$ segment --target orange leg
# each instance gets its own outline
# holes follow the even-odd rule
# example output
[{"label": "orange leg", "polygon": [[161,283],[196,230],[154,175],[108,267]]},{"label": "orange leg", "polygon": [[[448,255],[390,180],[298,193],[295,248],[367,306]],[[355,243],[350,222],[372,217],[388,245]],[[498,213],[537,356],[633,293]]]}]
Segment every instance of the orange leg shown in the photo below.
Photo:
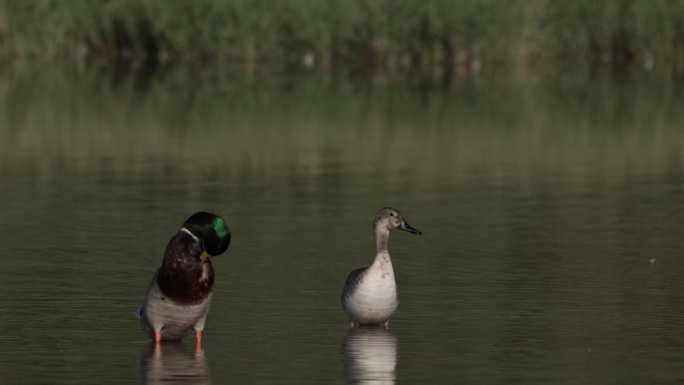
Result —
[{"label": "orange leg", "polygon": [[199,351],[201,350],[201,345],[202,331],[200,330],[195,330],[196,342],[196,350]]},{"label": "orange leg", "polygon": [[155,347],[158,351],[160,347],[161,337],[161,333],[159,332],[155,332]]}]

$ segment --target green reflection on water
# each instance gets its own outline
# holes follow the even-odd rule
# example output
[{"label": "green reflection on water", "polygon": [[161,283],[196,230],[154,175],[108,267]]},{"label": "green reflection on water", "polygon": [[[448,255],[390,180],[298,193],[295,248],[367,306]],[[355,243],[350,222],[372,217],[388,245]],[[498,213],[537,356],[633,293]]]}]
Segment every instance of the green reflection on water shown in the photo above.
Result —
[{"label": "green reflection on water", "polygon": [[232,175],[244,168],[272,175],[286,166],[319,170],[328,159],[366,165],[380,171],[414,172],[423,182],[436,183],[446,174],[470,172],[483,165],[530,176],[551,167],[563,172],[640,172],[670,166],[681,149],[682,96],[676,84],[664,76],[640,79],[585,75],[524,79],[459,79],[447,90],[416,88],[404,83],[386,81],[376,86],[329,77],[303,76],[288,80],[261,74],[233,72],[172,70],[156,73],[111,74],[100,71],[35,70],[18,70],[4,76],[0,90],[1,141],[0,150],[4,171],[17,162],[45,174],[56,163],[81,168],[98,167],[96,162],[78,162],[83,159],[98,159],[138,170],[141,159],[160,159],[182,169],[191,161],[198,171]]}]

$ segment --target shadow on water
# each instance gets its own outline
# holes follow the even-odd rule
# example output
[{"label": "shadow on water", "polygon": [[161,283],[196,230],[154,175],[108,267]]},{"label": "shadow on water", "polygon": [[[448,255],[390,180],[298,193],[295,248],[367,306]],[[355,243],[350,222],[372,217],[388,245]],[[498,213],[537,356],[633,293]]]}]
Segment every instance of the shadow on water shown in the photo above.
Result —
[{"label": "shadow on water", "polygon": [[398,339],[390,331],[378,326],[362,326],[357,328],[350,328],[344,339],[343,346],[344,361],[348,380],[353,383],[364,384],[395,384],[395,372],[397,364],[397,357]]},{"label": "shadow on water", "polygon": [[206,384],[211,384],[211,379],[208,366],[205,357],[204,350],[197,352],[187,348],[181,341],[169,341],[161,344],[160,349],[156,349],[153,341],[144,347],[141,353],[139,362],[141,382],[146,385],[161,384],[191,384],[195,385]]}]

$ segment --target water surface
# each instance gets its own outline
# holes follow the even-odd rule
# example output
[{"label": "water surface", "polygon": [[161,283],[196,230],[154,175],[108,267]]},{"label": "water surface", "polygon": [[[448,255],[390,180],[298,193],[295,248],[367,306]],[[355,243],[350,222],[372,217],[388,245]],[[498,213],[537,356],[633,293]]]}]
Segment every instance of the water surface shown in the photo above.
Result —
[{"label": "water surface", "polygon": [[[0,378],[6,383],[162,383],[182,375],[186,383],[550,383],[650,383],[684,379],[681,230],[684,221],[683,144],[684,110],[680,84],[665,77],[613,77],[588,74],[525,78],[478,77],[458,80],[448,88],[422,87],[400,81],[367,81],[311,75],[285,80],[279,76],[212,71],[112,74],[106,71],[20,68],[4,73],[0,81],[0,256],[0,341]],[[217,281],[201,353],[195,353],[192,339],[153,352],[133,315],[169,239],[188,215],[197,210],[213,211],[226,217],[234,237],[228,253],[214,259]],[[374,212],[386,205],[396,206],[423,235],[392,234],[390,248],[401,293],[401,304],[388,330],[350,331],[338,299],[348,271],[371,263],[374,251],[371,228]]]}]

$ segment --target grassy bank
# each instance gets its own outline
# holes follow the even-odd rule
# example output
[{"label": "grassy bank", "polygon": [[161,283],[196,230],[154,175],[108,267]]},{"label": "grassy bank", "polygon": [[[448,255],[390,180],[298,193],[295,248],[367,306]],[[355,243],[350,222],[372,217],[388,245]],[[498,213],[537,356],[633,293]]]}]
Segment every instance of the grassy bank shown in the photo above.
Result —
[{"label": "grassy bank", "polygon": [[515,66],[546,63],[600,64],[623,68],[633,66],[647,67],[662,66],[684,69],[684,2],[673,0],[582,0],[568,1],[546,0],[461,0],[424,2],[419,0],[358,0],[347,2],[304,0],[278,2],[262,0],[242,1],[197,0],[192,2],[181,0],[44,0],[40,1],[0,0],[0,56],[6,60],[67,58],[81,61],[120,62],[135,64],[166,62],[192,63],[231,62],[280,67],[295,66],[377,68],[407,68],[475,71],[481,66]]}]

